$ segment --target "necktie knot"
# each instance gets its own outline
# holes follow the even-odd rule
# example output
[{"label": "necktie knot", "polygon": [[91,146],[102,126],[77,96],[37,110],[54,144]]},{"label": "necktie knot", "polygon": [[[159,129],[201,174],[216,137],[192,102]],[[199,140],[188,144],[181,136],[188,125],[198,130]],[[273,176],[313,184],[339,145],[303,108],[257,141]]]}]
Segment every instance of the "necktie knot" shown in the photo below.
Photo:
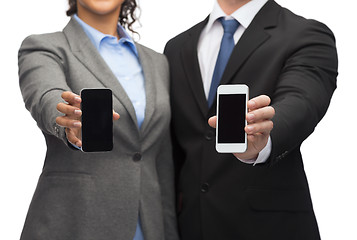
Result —
[{"label": "necktie knot", "polygon": [[224,34],[229,34],[233,35],[237,29],[239,25],[239,22],[237,20],[233,19],[225,20],[224,18],[220,18],[219,21],[220,21],[222,25],[224,30]]}]

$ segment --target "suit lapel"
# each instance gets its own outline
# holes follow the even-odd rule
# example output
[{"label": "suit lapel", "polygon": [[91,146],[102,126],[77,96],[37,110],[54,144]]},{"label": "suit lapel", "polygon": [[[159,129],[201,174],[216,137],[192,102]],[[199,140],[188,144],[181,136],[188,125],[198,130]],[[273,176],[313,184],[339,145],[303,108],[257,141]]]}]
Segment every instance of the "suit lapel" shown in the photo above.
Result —
[{"label": "suit lapel", "polygon": [[[236,45],[233,51],[230,59],[223,74],[222,79],[220,84],[225,84],[229,83],[237,72],[244,64],[249,57],[262,45],[271,37],[267,32],[266,29],[275,27],[277,24],[277,19],[279,11],[278,5],[273,1],[268,1],[258,13],[253,20],[242,36],[239,41]],[[245,79],[241,79],[242,83],[250,80]]]},{"label": "suit lapel", "polygon": [[[265,29],[276,27],[278,20],[278,15],[281,7],[273,1],[269,0],[257,14],[250,25],[246,30],[237,44],[234,49],[222,77],[221,84],[226,84],[232,81],[233,78],[239,70],[254,52],[270,38],[270,36]],[[199,38],[202,31],[208,21],[207,17],[203,22],[199,23],[190,30],[190,34],[181,52],[183,66],[193,94],[204,116],[206,116],[209,111],[206,98],[204,91],[197,53],[197,47]],[[215,108],[215,104],[213,104],[210,110],[210,112]],[[246,83],[247,79],[241,79],[242,83]]]},{"label": "suit lapel", "polygon": [[112,89],[114,97],[118,99],[119,101],[124,107],[128,112],[134,122],[137,123],[135,111],[131,101],[123,88],[115,76],[105,62],[93,44],[87,36],[80,25],[79,25],[73,17],[63,31],[67,38],[70,46],[73,53],[82,64],[102,83],[104,87]]},{"label": "suit lapel", "polygon": [[[241,68],[244,63],[255,50],[267,40],[270,36],[261,29],[253,27],[251,28],[249,27],[244,34],[240,40],[236,45],[228,62],[222,77],[220,84],[226,84],[230,82],[237,71]],[[247,81],[247,79],[240,79],[243,81]]]},{"label": "suit lapel", "polygon": [[187,78],[193,94],[196,100],[203,115],[206,116],[208,112],[208,106],[203,86],[201,73],[200,71],[197,52],[197,48],[198,42],[201,32],[208,21],[208,17],[204,21],[198,24],[191,29],[189,37],[184,45],[182,49],[181,54],[184,70],[186,74]]}]

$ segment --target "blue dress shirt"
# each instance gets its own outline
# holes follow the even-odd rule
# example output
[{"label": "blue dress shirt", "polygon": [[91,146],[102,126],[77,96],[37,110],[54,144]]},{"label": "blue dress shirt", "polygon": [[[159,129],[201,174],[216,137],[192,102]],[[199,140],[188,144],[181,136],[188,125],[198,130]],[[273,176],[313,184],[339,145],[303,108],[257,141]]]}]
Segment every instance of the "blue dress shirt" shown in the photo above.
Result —
[{"label": "blue dress shirt", "polygon": [[[120,38],[119,40],[114,36],[104,34],[93,28],[84,22],[76,15],[73,16],[81,26],[98,51],[114,74],[126,92],[134,107],[136,114],[139,129],[144,120],[146,103],[145,84],[144,76],[135,45],[133,41],[126,32],[123,27],[118,24],[118,34]],[[144,240],[139,217],[134,240]]]},{"label": "blue dress shirt", "polygon": [[82,27],[87,35],[116,77],[126,92],[134,107],[136,114],[138,126],[140,127],[144,119],[146,102],[145,85],[144,77],[141,65],[139,61],[137,50],[133,41],[126,32],[123,27],[118,24],[118,33],[120,38],[119,41],[116,37],[106,34],[104,34],[93,28],[84,22],[75,14],[74,17]]}]

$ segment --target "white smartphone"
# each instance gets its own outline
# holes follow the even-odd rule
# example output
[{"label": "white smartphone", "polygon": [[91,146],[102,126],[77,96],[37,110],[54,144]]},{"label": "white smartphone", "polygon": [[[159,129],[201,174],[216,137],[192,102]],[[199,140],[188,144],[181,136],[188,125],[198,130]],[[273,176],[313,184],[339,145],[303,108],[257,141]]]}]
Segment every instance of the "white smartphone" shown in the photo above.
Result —
[{"label": "white smartphone", "polygon": [[244,129],[247,123],[246,121],[247,107],[247,102],[249,98],[249,89],[247,85],[241,84],[234,85],[219,85],[217,92],[217,114],[216,137],[216,150],[221,153],[241,153],[246,151],[247,147],[247,135]]}]

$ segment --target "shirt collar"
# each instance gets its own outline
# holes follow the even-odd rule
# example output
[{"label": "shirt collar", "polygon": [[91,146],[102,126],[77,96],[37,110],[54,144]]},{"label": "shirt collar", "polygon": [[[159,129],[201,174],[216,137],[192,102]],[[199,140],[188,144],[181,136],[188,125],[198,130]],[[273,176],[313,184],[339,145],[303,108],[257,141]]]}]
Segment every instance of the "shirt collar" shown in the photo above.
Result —
[{"label": "shirt collar", "polygon": [[210,15],[209,20],[206,26],[206,31],[210,31],[211,28],[215,21],[220,18],[223,17],[228,18],[226,19],[232,18],[236,19],[240,24],[242,26],[246,29],[250,24],[254,18],[261,8],[265,5],[268,0],[252,0],[247,3],[238,9],[233,13],[229,16],[226,15],[216,0],[214,4],[214,6],[213,10]]},{"label": "shirt collar", "polygon": [[[86,23],[77,16],[77,14],[73,14],[76,21],[80,24],[84,31],[95,46],[98,51],[99,51],[101,43],[104,38],[115,38],[117,37],[107,34],[105,34],[92,27]],[[138,53],[135,44],[133,40],[128,34],[124,28],[118,23],[117,31],[120,38],[118,43],[127,43],[127,44],[138,57]]]}]

